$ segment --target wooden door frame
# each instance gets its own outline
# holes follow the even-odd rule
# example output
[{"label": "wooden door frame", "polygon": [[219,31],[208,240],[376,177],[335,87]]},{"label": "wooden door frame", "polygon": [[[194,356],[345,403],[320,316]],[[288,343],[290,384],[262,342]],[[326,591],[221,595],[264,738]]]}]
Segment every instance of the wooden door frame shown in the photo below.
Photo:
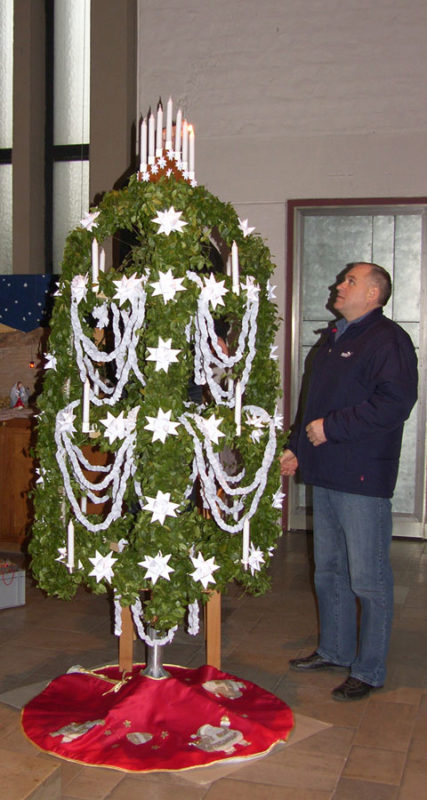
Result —
[{"label": "wooden door frame", "polygon": [[[292,199],[287,201],[286,259],[285,264],[285,339],[283,373],[284,398],[291,398],[294,388],[292,380],[293,363],[292,358],[294,329],[293,320],[294,263],[298,245],[297,238],[297,212],[306,209],[340,209],[361,207],[361,209],[390,206],[406,208],[419,206],[420,210],[425,210],[427,206],[427,196],[420,197],[330,198],[314,198]],[[283,530],[289,530],[290,509],[288,496],[289,492],[289,479],[284,479],[284,487],[285,497],[283,509]],[[284,407],[284,422],[285,430],[289,429],[292,423],[291,412],[291,404],[288,399]],[[423,518],[422,522],[425,538],[427,533],[426,526],[426,502],[424,497]],[[420,374],[421,380],[420,392],[426,389],[425,382],[425,377]],[[425,472],[424,477],[424,486],[426,486],[427,476]],[[427,242],[423,243],[427,250]]]}]

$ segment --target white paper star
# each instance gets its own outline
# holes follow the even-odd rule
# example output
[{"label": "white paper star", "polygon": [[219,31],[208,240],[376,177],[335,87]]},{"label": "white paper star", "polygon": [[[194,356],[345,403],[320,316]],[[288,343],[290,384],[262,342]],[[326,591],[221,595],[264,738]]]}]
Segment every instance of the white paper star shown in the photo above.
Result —
[{"label": "white paper star", "polygon": [[157,217],[151,220],[160,226],[159,227],[158,234],[163,233],[168,236],[173,231],[182,232],[182,228],[188,223],[180,219],[183,212],[181,211],[176,211],[172,205],[167,211],[158,212]]},{"label": "white paper star", "polygon": [[162,156],[158,158],[158,162],[157,162],[160,168],[164,168],[166,165],[166,160],[163,155]]},{"label": "white paper star", "polygon": [[46,361],[44,369],[52,369],[56,371],[57,363],[57,361],[56,356],[52,353],[50,353],[45,355],[45,359]]},{"label": "white paper star", "polygon": [[79,304],[82,299],[86,299],[87,291],[88,274],[84,275],[76,275],[73,279],[71,283],[71,288],[72,296]]},{"label": "white paper star", "polygon": [[283,501],[286,496],[286,494],[281,491],[281,487],[279,487],[279,488],[275,493],[273,496],[272,503],[272,507],[276,509],[281,510],[282,508]]},{"label": "white paper star", "polygon": [[197,557],[191,557],[191,561],[196,569],[189,575],[196,581],[200,581],[205,589],[206,589],[209,583],[215,584],[216,582],[213,576],[213,572],[219,569],[219,565],[215,565],[215,558],[213,557],[205,560],[201,552]]},{"label": "white paper star", "polygon": [[157,163],[153,163],[155,164],[151,165],[151,173],[153,174],[157,174],[159,170],[159,167]]},{"label": "white paper star", "polygon": [[271,285],[270,280],[268,279],[266,287],[267,291],[268,300],[271,301],[276,299],[275,290],[278,287],[275,285]]},{"label": "white paper star", "polygon": [[97,327],[100,328],[108,327],[109,321],[109,311],[107,303],[103,303],[101,306],[97,306],[93,308],[92,313],[93,317],[97,320]]},{"label": "white paper star", "polygon": [[283,429],[283,418],[284,420],[283,414],[279,413],[278,409],[276,407],[273,419],[274,419],[274,424],[277,429]]},{"label": "white paper star", "polygon": [[58,431],[61,433],[65,432],[72,433],[76,430],[73,424],[75,417],[72,411],[66,409],[59,412],[57,416],[57,421]]},{"label": "white paper star", "polygon": [[148,361],[156,361],[156,365],[155,370],[158,371],[163,370],[167,373],[170,364],[178,361],[177,354],[182,351],[179,349],[173,349],[171,346],[171,338],[165,341],[159,336],[157,348],[147,348],[150,354],[147,358]]},{"label": "white paper star", "polygon": [[225,281],[223,280],[217,281],[212,273],[208,277],[204,277],[205,285],[201,292],[201,296],[208,302],[210,301],[215,310],[217,305],[225,305],[222,298],[228,291],[225,287]]},{"label": "white paper star", "polygon": [[149,182],[150,180],[150,173],[147,171],[146,171],[142,173],[142,178],[143,182]]},{"label": "white paper star", "polygon": [[254,414],[250,415],[247,411],[246,422],[249,425],[253,428],[250,435],[253,442],[259,442],[263,433],[263,429],[265,424],[260,416]]},{"label": "white paper star", "polygon": [[121,280],[113,281],[117,289],[116,293],[113,298],[120,300],[120,306],[129,299],[131,301],[143,296],[144,291],[143,286],[144,278],[138,278],[136,272],[130,277],[123,276]]},{"label": "white paper star", "polygon": [[255,281],[254,276],[247,276],[245,283],[241,283],[241,286],[244,291],[246,291],[248,299],[252,302],[257,300],[260,289],[259,285]]},{"label": "white paper star", "polygon": [[259,548],[255,548],[251,542],[250,546],[250,550],[248,560],[248,565],[253,576],[255,571],[259,571],[261,567],[261,564],[265,563],[263,552]]},{"label": "white paper star", "polygon": [[65,547],[62,547],[58,548],[58,557],[54,560],[61,563],[65,563],[67,559],[67,548]]},{"label": "white paper star", "polygon": [[149,423],[143,427],[148,430],[153,431],[152,442],[159,440],[164,443],[168,435],[178,435],[176,429],[180,424],[179,422],[170,422],[171,410],[165,412],[159,407],[157,417],[145,416]]},{"label": "white paper star", "polygon": [[242,232],[244,237],[245,237],[251,233],[255,230],[255,227],[249,227],[248,223],[248,219],[242,220],[239,217],[239,227]]},{"label": "white paper star", "polygon": [[278,346],[276,345],[272,345],[270,349],[270,358],[274,360],[278,360],[278,355],[276,352],[278,348]]},{"label": "white paper star", "polygon": [[124,417],[124,413],[123,411],[116,417],[109,412],[107,412],[107,417],[99,421],[106,427],[105,437],[109,439],[110,444],[114,442],[116,438],[123,439],[134,431],[136,424],[136,418],[139,406],[137,408],[130,411],[127,418]]},{"label": "white paper star", "polygon": [[154,289],[153,296],[162,295],[165,304],[170,300],[172,300],[177,292],[181,291],[185,291],[185,289],[182,285],[184,278],[175,278],[170,268],[166,273],[162,272],[159,272],[159,281],[150,283],[150,284]]},{"label": "white paper star", "polygon": [[159,521],[162,526],[166,517],[167,516],[176,517],[175,509],[179,507],[179,504],[170,502],[170,492],[164,493],[158,489],[158,491],[155,499],[147,496],[145,498],[148,502],[143,506],[143,510],[151,511],[152,512],[151,522]]},{"label": "white paper star", "polygon": [[214,414],[207,419],[197,415],[197,419],[203,432],[209,439],[212,443],[219,444],[219,438],[226,435],[219,430],[219,425],[223,422],[223,418],[217,419]]},{"label": "white paper star", "polygon": [[36,468],[35,473],[39,476],[37,480],[36,479],[36,484],[40,484],[43,485],[44,483],[44,477],[46,473],[46,470],[41,467],[40,468]]},{"label": "white paper star", "polygon": [[104,556],[96,550],[95,558],[89,558],[89,561],[94,565],[94,569],[88,574],[95,577],[98,584],[104,577],[109,583],[113,577],[113,564],[118,560],[113,557],[113,553],[111,550],[108,555]]},{"label": "white paper star", "polygon": [[163,556],[160,550],[157,555],[158,556],[153,557],[146,555],[144,561],[137,563],[146,569],[146,573],[144,577],[151,580],[155,584],[159,577],[162,577],[170,581],[169,573],[174,572],[174,569],[168,566],[168,562],[172,554],[170,554]]},{"label": "white paper star", "polygon": [[96,221],[101,211],[90,212],[86,212],[82,220],[80,220],[80,225],[89,231],[93,231],[92,230],[95,226],[96,228],[98,223]]}]

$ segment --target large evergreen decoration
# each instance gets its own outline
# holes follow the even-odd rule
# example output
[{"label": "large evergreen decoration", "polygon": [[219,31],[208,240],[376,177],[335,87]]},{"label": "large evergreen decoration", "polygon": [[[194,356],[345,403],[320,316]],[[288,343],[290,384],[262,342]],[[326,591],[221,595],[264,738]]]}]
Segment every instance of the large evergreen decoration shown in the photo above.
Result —
[{"label": "large evergreen decoration", "polygon": [[[68,237],[52,321],[43,392],[39,401],[37,457],[39,462],[35,499],[35,520],[30,547],[33,572],[40,586],[49,594],[69,599],[82,584],[98,594],[113,589],[116,609],[116,632],[120,633],[120,608],[130,604],[139,635],[147,637],[146,625],[165,634],[165,642],[190,611],[190,630],[196,632],[198,603],[206,601],[212,589],[222,591],[235,579],[251,592],[262,593],[270,586],[267,571],[278,534],[281,499],[278,454],[283,446],[282,419],[277,409],[279,378],[274,343],[277,321],[271,277],[273,267],[267,247],[231,207],[169,168],[154,180],[133,176],[127,188],[106,194],[100,204]],[[119,269],[104,270],[98,255],[104,241],[127,231],[133,244]],[[230,274],[213,271],[210,255],[213,236],[230,255]],[[228,353],[218,336],[216,320],[228,325]],[[204,387],[201,402],[192,401],[191,385]],[[102,503],[97,513],[86,513],[92,502]]]}]

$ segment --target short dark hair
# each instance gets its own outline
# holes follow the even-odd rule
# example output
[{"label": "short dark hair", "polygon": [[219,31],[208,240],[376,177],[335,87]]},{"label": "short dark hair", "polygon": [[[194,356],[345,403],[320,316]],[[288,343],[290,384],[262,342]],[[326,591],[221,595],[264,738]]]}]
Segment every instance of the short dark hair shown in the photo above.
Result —
[{"label": "short dark hair", "polygon": [[366,262],[355,262],[353,263],[365,264],[371,268],[369,276],[372,281],[379,290],[379,294],[378,298],[380,305],[385,306],[391,296],[392,288],[392,281],[389,272],[384,268],[374,263]]}]

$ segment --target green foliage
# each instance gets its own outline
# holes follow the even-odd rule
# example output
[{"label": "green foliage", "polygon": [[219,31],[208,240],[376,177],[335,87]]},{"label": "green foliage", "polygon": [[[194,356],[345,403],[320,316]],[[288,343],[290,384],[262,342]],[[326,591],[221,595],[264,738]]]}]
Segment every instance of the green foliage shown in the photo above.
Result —
[{"label": "green foliage", "polygon": [[[270,470],[265,493],[251,522],[251,539],[264,553],[265,563],[254,575],[241,564],[241,535],[230,535],[185,502],[184,494],[189,482],[194,443],[181,425],[178,436],[169,436],[164,443],[152,441],[152,433],[144,428],[147,416],[156,416],[159,407],[172,410],[172,420],[177,420],[188,400],[188,383],[193,371],[193,354],[184,331],[197,306],[198,287],[186,277],[187,270],[206,274],[211,269],[206,246],[211,231],[215,228],[229,248],[234,240],[238,244],[241,278],[251,274],[261,286],[255,359],[243,402],[259,405],[273,415],[279,393],[279,375],[276,362],[269,355],[278,326],[275,305],[267,299],[266,284],[274,269],[268,249],[256,233],[243,237],[235,210],[200,187],[191,188],[186,182],[163,178],[156,183],[139,183],[134,175],[126,189],[107,193],[98,207],[100,213],[93,233],[79,226],[68,237],[64,253],[60,295],[56,298],[48,351],[56,356],[57,368],[47,370],[40,402],[37,454],[43,479],[35,491],[36,518],[30,545],[33,572],[40,586],[47,592],[68,600],[82,583],[96,593],[105,592],[110,585],[89,575],[95,550],[107,556],[113,544],[125,538],[127,545],[120,554],[114,551],[115,563],[112,583],[123,604],[130,604],[142,595],[145,619],[160,631],[183,622],[189,601],[205,601],[209,593],[189,575],[194,570],[189,553],[202,553],[205,559],[213,557],[220,568],[214,574],[216,583],[208,587],[224,591],[230,581],[239,580],[248,592],[260,593],[268,590],[269,553],[280,533],[277,510],[272,508],[272,498],[281,483],[277,457]],[[151,521],[151,511],[127,512],[110,526],[108,532],[92,533],[76,522],[75,531],[76,568],[71,574],[64,563],[57,560],[59,548],[66,547],[69,510],[56,457],[54,435],[56,415],[71,401],[81,399],[82,385],[73,351],[70,314],[71,282],[75,276],[90,273],[92,235],[100,242],[125,230],[134,232],[135,244],[123,267],[124,275],[143,275],[149,270],[145,326],[140,333],[138,349],[139,364],[147,380],[144,388],[131,372],[125,395],[113,410],[114,414],[140,406],[137,422],[136,475],[144,495],[153,496],[158,490],[171,493],[170,501],[181,504],[177,518],[166,517],[164,524]],[[223,418],[222,428],[226,445],[239,451],[246,470],[245,485],[255,474],[263,457],[267,433],[255,444],[250,437],[251,430],[242,418],[242,435],[236,440],[233,410],[222,406],[216,414]],[[170,365],[169,370],[156,372],[153,362],[146,361],[147,347],[156,346],[159,336],[165,339],[172,337],[173,347],[181,349],[179,361]],[[231,279],[223,275],[228,292],[217,314],[238,329],[245,307],[245,295],[231,292]],[[173,568],[169,582],[162,577],[153,585],[138,562],[159,552],[172,555],[168,564]],[[169,269],[184,280],[185,292],[178,292],[168,304],[149,285]],[[159,235],[154,216],[174,205],[187,223],[181,232]],[[85,332],[91,334],[90,314],[102,301],[91,288],[78,308]],[[111,297],[115,292],[113,281],[122,277],[113,270],[99,276],[99,293]],[[94,444],[81,430],[81,419],[77,417],[74,441],[79,446]],[[100,450],[114,453],[120,445],[101,436],[95,443]],[[136,497],[130,485],[125,499],[130,510],[135,507]],[[107,413],[92,406],[91,411],[95,425]],[[216,408],[209,401],[201,413],[208,418]],[[277,455],[284,445],[284,436],[278,435]],[[92,514],[91,522],[99,522],[99,517]]]}]

